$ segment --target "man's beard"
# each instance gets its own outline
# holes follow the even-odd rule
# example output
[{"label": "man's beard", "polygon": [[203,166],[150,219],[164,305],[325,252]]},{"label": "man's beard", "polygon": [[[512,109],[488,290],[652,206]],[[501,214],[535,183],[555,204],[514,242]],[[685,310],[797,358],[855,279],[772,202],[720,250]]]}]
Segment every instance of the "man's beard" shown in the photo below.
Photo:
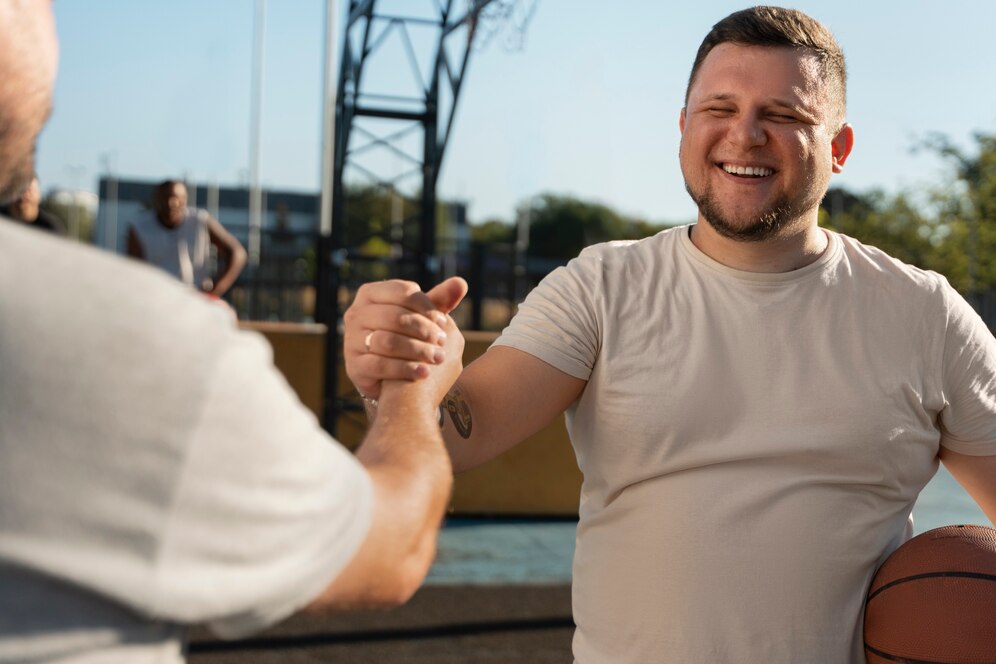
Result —
[{"label": "man's beard", "polygon": [[750,219],[737,222],[723,214],[708,187],[701,194],[697,194],[685,180],[686,190],[696,204],[701,215],[718,234],[733,240],[747,242],[761,242],[777,236],[800,217],[801,211],[797,205],[783,194],[758,214],[752,215]]}]

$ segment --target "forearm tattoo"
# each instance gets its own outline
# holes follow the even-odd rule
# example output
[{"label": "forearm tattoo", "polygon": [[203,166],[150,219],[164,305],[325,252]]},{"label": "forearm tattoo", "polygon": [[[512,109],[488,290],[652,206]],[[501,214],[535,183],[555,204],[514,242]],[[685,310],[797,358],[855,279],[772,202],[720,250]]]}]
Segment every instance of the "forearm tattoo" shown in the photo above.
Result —
[{"label": "forearm tattoo", "polygon": [[450,417],[457,432],[462,438],[467,439],[470,437],[472,429],[472,418],[469,406],[465,400],[458,387],[454,386],[447,394],[444,398],[443,405]]}]

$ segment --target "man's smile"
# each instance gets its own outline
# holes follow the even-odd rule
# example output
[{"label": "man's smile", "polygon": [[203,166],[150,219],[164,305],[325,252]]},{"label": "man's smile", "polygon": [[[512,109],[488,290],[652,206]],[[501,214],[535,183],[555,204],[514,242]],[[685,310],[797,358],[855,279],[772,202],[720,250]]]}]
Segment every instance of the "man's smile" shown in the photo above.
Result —
[{"label": "man's smile", "polygon": [[768,177],[774,173],[773,169],[763,166],[752,166],[736,165],[723,162],[718,165],[722,170],[731,175],[747,177],[758,178]]}]

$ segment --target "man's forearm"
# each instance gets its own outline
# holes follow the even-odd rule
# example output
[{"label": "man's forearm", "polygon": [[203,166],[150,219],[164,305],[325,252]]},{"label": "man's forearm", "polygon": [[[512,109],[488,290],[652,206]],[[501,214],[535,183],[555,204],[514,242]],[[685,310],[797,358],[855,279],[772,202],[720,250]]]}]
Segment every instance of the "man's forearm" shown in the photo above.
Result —
[{"label": "man's forearm", "polygon": [[247,259],[245,252],[241,249],[230,251],[224,259],[225,269],[217,278],[211,291],[211,294],[221,297],[233,286],[244,267]]},{"label": "man's forearm", "polygon": [[433,406],[422,391],[409,384],[384,385],[378,407],[379,412],[363,444],[357,451],[357,459],[366,466],[374,481],[381,503],[392,511],[394,550],[406,552],[407,563],[419,583],[434,558],[436,537],[449,502],[453,479],[452,466],[444,445]]},{"label": "man's forearm", "polygon": [[[453,470],[457,472],[471,468],[485,461],[476,459],[471,452],[476,448],[471,438],[474,433],[474,420],[469,401],[458,383],[450,389],[437,409],[427,408],[435,413]],[[379,417],[380,401],[361,394],[362,401],[367,418],[372,427]],[[371,428],[371,433],[376,429]]]},{"label": "man's forearm", "polygon": [[348,566],[323,594],[312,603],[311,609],[344,609],[362,607],[392,606],[406,601],[422,582],[434,558],[437,534],[448,504],[452,483],[452,469],[431,404],[424,393],[411,385],[400,388],[385,384],[378,408],[379,412],[356,456],[368,472],[374,492],[374,508],[370,530],[362,546]]},{"label": "man's forearm", "polygon": [[494,457],[495,453],[489,451],[491,442],[502,436],[488,430],[488,412],[477,413],[470,393],[458,380],[445,396],[441,405],[443,412],[442,433],[446,448],[449,454],[453,470],[458,473],[479,466]]},{"label": "man's forearm", "polygon": [[386,383],[379,400],[363,399],[371,425],[366,438],[357,452],[357,458],[366,465],[389,464],[402,468],[410,468],[415,472],[421,472],[419,461],[431,460],[440,455],[448,469],[449,464],[439,427],[438,408],[412,385]]},{"label": "man's forearm", "polygon": [[464,369],[442,401],[445,410],[443,434],[454,470],[460,472],[482,465],[536,433],[558,416],[581,394],[586,382],[570,376],[524,352],[501,346],[492,348]]}]

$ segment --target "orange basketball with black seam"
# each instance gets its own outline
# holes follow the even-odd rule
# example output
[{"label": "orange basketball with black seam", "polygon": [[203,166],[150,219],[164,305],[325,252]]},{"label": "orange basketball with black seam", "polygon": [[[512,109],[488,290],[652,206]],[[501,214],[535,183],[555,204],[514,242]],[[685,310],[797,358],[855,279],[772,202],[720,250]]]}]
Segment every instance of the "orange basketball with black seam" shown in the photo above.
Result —
[{"label": "orange basketball with black seam", "polygon": [[897,662],[932,662],[954,664],[996,664],[996,529],[971,524],[938,528],[921,534],[899,547],[882,565],[873,579],[866,602],[864,630],[865,651],[869,664],[891,664]]}]

